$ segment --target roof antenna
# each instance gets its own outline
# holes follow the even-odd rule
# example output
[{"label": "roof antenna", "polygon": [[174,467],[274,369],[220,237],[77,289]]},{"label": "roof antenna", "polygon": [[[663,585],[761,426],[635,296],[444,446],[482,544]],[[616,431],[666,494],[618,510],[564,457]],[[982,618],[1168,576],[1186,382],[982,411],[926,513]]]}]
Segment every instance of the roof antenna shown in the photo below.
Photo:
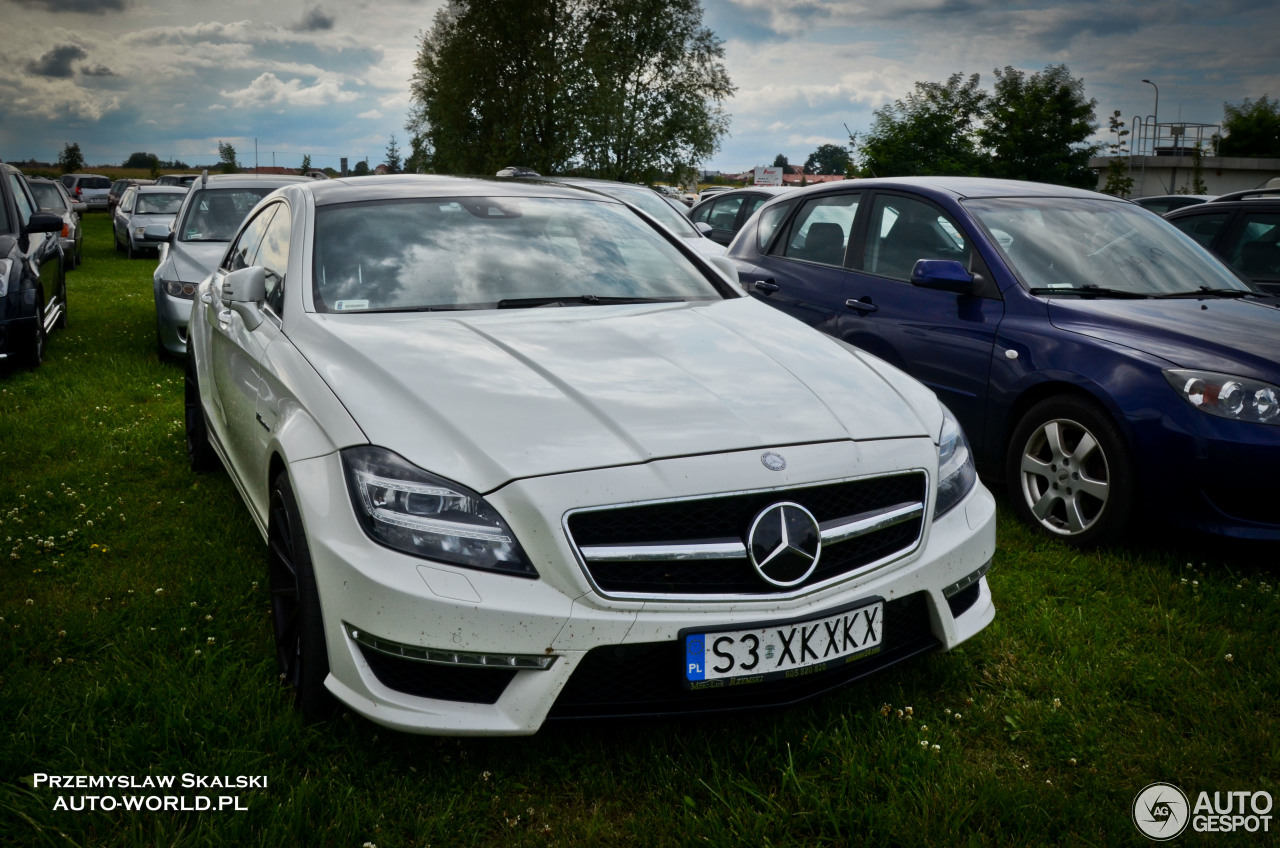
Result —
[{"label": "roof antenna", "polygon": [[208,169],[203,169],[201,176],[201,188],[204,189],[207,185],[208,175]]}]

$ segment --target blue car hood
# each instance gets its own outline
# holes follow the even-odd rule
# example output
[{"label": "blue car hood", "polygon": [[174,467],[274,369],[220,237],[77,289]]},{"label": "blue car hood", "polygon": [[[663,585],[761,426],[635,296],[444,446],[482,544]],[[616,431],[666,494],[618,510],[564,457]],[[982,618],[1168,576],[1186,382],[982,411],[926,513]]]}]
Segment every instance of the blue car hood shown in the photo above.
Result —
[{"label": "blue car hood", "polygon": [[1260,300],[1219,298],[1154,300],[1080,299],[1052,298],[1049,304],[1049,318],[1054,327],[1119,344],[1156,356],[1178,367],[1203,369],[1274,382],[1280,381],[1280,308]]}]

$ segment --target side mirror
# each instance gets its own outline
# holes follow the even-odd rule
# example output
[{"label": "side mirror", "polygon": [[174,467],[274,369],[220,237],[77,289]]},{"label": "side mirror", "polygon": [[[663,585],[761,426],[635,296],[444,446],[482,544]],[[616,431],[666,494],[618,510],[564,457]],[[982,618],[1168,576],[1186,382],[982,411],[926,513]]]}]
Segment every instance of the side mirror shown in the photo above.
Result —
[{"label": "side mirror", "polygon": [[706,257],[709,262],[726,277],[728,281],[736,285],[740,286],[739,278],[736,265],[732,259],[725,255],[714,255]]},{"label": "side mirror", "polygon": [[694,226],[703,236],[709,238],[714,229],[711,226],[705,222],[696,222]]},{"label": "side mirror", "polygon": [[222,288],[222,302],[241,316],[247,329],[254,330],[262,321],[260,304],[265,300],[265,269],[261,266],[250,266],[227,274],[223,279]]},{"label": "side mirror", "polygon": [[23,229],[24,234],[39,233],[61,233],[63,226],[63,220],[61,215],[43,212],[34,212],[30,217],[28,223]]},{"label": "side mirror", "polygon": [[937,260],[921,259],[916,262],[910,280],[912,285],[928,289],[952,292],[958,294],[973,294],[976,289],[975,277],[957,260]]}]

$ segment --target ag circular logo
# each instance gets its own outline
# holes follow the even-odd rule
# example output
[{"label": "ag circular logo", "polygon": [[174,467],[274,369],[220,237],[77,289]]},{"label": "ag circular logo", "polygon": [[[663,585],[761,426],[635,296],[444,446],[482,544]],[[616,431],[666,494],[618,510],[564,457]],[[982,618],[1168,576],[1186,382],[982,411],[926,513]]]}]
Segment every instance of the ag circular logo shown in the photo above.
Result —
[{"label": "ag circular logo", "polygon": [[1131,813],[1134,823],[1142,834],[1155,841],[1166,841],[1178,837],[1186,828],[1191,814],[1187,797],[1179,788],[1168,783],[1158,782],[1149,785],[1138,793],[1134,800]]},{"label": "ag circular logo", "polygon": [[768,469],[772,471],[784,471],[787,466],[785,458],[779,454],[768,450],[761,455],[761,463]]},{"label": "ag circular logo", "polygon": [[752,565],[764,580],[772,585],[782,588],[798,585],[810,576],[816,567],[821,553],[821,532],[817,519],[804,507],[791,501],[770,505],[755,517],[748,534],[748,553]]}]

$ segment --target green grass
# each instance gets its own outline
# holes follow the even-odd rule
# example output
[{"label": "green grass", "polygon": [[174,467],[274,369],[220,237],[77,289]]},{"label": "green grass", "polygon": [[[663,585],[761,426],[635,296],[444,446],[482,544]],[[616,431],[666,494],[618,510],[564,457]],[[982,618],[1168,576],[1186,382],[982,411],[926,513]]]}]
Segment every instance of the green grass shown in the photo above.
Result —
[{"label": "green grass", "polygon": [[[1033,534],[1000,511],[999,547],[990,581],[999,610],[994,625],[952,654],[929,656],[793,709],[710,720],[550,725],[532,739],[462,740],[407,736],[344,714],[323,725],[299,720],[276,683],[267,609],[264,545],[226,475],[195,476],[186,468],[181,425],[182,366],[156,360],[149,260],[127,261],[113,252],[106,215],[88,215],[84,265],[69,276],[70,327],[51,336],[46,363],[36,372],[9,370],[0,381],[0,845],[452,846],[1145,844],[1128,817],[1132,799],[1148,782],[1168,780],[1188,791],[1266,790],[1279,796],[1280,730],[1276,545],[1226,545],[1153,530],[1139,543],[1086,555]],[[246,812],[75,812],[52,809],[59,797],[110,793],[32,788],[34,773],[95,775],[267,775],[267,789],[235,791]],[[1216,845],[1256,840],[1187,831],[1186,843]]]}]

